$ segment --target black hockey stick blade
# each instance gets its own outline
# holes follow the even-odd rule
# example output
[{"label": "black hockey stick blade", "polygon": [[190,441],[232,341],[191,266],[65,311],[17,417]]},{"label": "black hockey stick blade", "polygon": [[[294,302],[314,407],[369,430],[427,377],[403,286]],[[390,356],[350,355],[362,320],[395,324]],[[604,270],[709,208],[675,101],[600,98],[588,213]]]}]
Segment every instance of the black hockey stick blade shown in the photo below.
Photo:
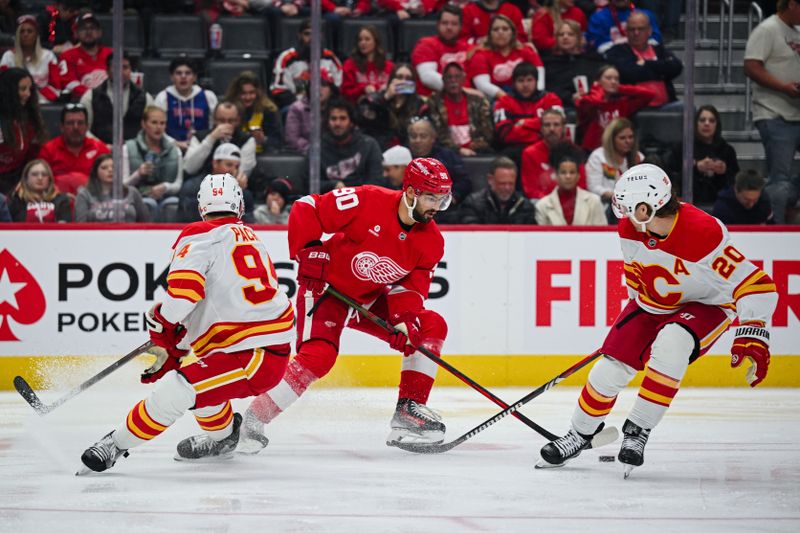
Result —
[{"label": "black hockey stick blade", "polygon": [[52,403],[48,405],[43,403],[29,384],[20,376],[14,377],[14,385],[19,394],[25,399],[38,414],[45,415],[104,378],[138,356],[146,352],[155,345],[149,340],[133,350],[93,376],[78,386],[72,389],[63,396]]},{"label": "black hockey stick blade", "polygon": [[527,403],[561,382],[601,356],[599,350],[582,359],[549,381],[498,413],[488,419],[460,437],[449,443],[434,444],[430,443],[418,443],[386,442],[391,446],[395,446],[406,451],[417,453],[444,453],[476,435],[505,417],[516,412]]},{"label": "black hockey stick blade", "polygon": [[[509,408],[508,404],[449,363],[421,345],[415,348],[426,357],[455,376],[468,386],[472,388],[497,405],[504,409]],[[332,286],[328,286],[327,292],[357,311],[369,320],[385,330],[391,333],[396,331],[394,327],[368,309],[341,293]],[[550,441],[555,440],[558,436],[550,432],[521,413],[512,411],[513,416]]]},{"label": "black hockey stick blade", "polygon": [[46,414],[49,410],[25,379],[20,376],[16,376],[13,381],[15,389],[30,406],[41,415]]}]

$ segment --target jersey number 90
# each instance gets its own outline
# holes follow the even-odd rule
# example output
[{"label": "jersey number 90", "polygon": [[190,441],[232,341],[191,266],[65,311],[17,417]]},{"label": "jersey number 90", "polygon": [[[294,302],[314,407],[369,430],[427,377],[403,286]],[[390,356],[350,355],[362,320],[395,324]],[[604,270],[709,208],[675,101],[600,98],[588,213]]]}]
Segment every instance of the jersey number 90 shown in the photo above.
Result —
[{"label": "jersey number 90", "polygon": [[341,212],[355,207],[360,203],[354,187],[344,187],[339,189],[335,189],[331,192],[336,198],[336,203],[337,207]]}]

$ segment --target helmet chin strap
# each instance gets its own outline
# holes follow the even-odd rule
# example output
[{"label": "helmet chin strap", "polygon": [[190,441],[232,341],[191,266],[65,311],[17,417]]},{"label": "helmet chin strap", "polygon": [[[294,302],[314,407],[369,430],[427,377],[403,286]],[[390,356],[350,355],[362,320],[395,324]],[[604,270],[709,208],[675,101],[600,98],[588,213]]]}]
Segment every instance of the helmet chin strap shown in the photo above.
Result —
[{"label": "helmet chin strap", "polygon": [[630,214],[629,217],[634,224],[640,226],[642,232],[647,232],[646,225],[650,223],[654,219],[655,215],[655,210],[652,211],[649,217],[646,221],[641,221],[636,218],[635,212]]},{"label": "helmet chin strap", "polygon": [[416,220],[413,213],[415,208],[417,204],[417,198],[418,197],[414,196],[413,204],[409,205],[407,201],[407,195],[403,193],[403,202],[406,207],[408,211],[408,215],[410,219],[416,221]]}]

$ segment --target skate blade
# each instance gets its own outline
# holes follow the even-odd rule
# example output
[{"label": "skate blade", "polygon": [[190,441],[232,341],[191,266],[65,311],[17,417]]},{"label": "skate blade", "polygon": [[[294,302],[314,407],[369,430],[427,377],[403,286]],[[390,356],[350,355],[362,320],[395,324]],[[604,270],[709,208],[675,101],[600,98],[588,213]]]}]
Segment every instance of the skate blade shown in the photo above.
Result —
[{"label": "skate blade", "polygon": [[239,442],[234,452],[247,455],[254,455],[265,449],[268,444],[268,439],[265,443],[255,439],[247,439]]},{"label": "skate blade", "polygon": [[627,480],[635,467],[632,465],[625,465],[624,467],[623,474],[623,478]]},{"label": "skate blade", "polygon": [[222,462],[230,460],[234,458],[234,452],[228,453],[215,456],[198,458],[189,458],[183,457],[177,454],[172,458],[176,461],[181,462],[206,463],[211,463]]},{"label": "skate blade", "polygon": [[84,476],[90,474],[95,473],[95,471],[91,469],[84,465],[77,472],[76,470],[75,476]]},{"label": "skate blade", "polygon": [[560,464],[553,464],[548,462],[543,459],[539,459],[539,461],[535,464],[534,469],[549,469],[558,468],[562,467],[566,465],[568,461],[566,461]]},{"label": "skate blade", "polygon": [[392,430],[386,441],[387,446],[395,446],[399,443],[410,444],[441,444],[444,440],[444,434],[437,432],[432,432],[410,433],[406,430]]}]

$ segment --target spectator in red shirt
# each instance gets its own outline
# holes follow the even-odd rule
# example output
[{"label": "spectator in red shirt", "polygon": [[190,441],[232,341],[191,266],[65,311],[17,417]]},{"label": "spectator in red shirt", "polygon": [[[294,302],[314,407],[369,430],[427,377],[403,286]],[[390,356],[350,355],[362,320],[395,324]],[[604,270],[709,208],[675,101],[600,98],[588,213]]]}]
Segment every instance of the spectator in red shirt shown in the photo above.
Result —
[{"label": "spectator in red shirt", "polygon": [[530,63],[539,69],[537,77],[541,82],[537,89],[544,89],[544,73],[543,64],[538,54],[530,47],[522,44],[518,41],[516,28],[508,17],[501,15],[497,15],[491,20],[490,31],[484,45],[471,51],[472,55],[469,59],[469,72],[473,85],[491,99],[497,99],[505,95],[508,91],[512,82],[512,74],[515,66],[523,62]]},{"label": "spectator in red shirt", "polygon": [[512,3],[499,0],[478,0],[466,5],[463,10],[463,25],[460,36],[472,43],[477,43],[489,33],[490,21],[494,16],[502,15],[511,20],[520,41],[528,43],[528,37],[524,29],[522,21],[522,12]]},{"label": "spectator in red shirt", "polygon": [[76,25],[76,32],[79,44],[61,54],[60,63],[66,84],[64,89],[64,93],[70,93],[73,99],[78,100],[86,92],[97,87],[107,79],[107,72],[106,68],[108,56],[112,53],[113,49],[100,44],[102,30],[99,21],[89,12],[79,16]]},{"label": "spectator in red shirt", "polygon": [[40,114],[36,88],[32,78],[26,70],[14,67],[0,73],[0,194],[8,195],[20,180],[22,170],[26,163],[35,157],[45,139],[45,128]]},{"label": "spectator in red shirt", "polygon": [[431,96],[428,101],[429,115],[442,145],[449,148],[458,150],[461,156],[475,156],[479,152],[490,150],[493,133],[488,100],[483,96],[472,92],[468,93],[463,89],[466,77],[463,67],[459,63],[453,62],[446,66],[443,74],[444,90]]},{"label": "spectator in red shirt", "polygon": [[377,5],[384,10],[391,12],[393,17],[398,21],[406,20],[412,17],[422,17],[435,11],[437,0],[377,0]]},{"label": "spectator in red shirt", "polygon": [[445,5],[439,13],[437,23],[437,35],[421,38],[412,51],[411,60],[419,78],[418,91],[421,96],[427,96],[433,91],[439,91],[443,89],[442,72],[447,63],[457,62],[465,68],[467,60],[467,53],[470,47],[465,40],[459,38],[462,26],[462,12],[460,8],[450,5]]},{"label": "spectator in red shirt", "polygon": [[25,68],[31,75],[38,89],[40,103],[54,102],[59,98],[62,84],[60,71],[57,58],[53,52],[41,46],[36,19],[31,15],[22,15],[17,22],[15,49],[5,51],[0,60],[0,71],[13,67]]},{"label": "spectator in red shirt", "polygon": [[635,85],[652,90],[655,95],[649,104],[650,107],[659,107],[663,109],[682,109],[682,102],[678,101],[672,80],[681,74],[683,66],[681,61],[661,44],[652,45],[649,41],[652,35],[652,29],[648,16],[640,11],[633,11],[627,20],[627,42],[614,45],[606,53],[606,59],[617,67],[622,83]]},{"label": "spectator in red shirt", "polygon": [[71,222],[73,218],[70,198],[65,194],[59,192],[54,186],[53,173],[48,164],[40,159],[34,159],[25,166],[20,180],[13,194],[9,199],[8,207],[13,222],[47,223],[58,222]]},{"label": "spectator in red shirt", "polygon": [[107,146],[101,141],[87,136],[88,128],[88,113],[86,107],[81,104],[68,104],[62,109],[60,122],[61,135],[47,142],[42,148],[39,155],[43,159],[48,162],[53,171],[55,183],[59,191],[74,195],[80,187],[86,185],[94,161],[99,155],[110,152]]},{"label": "spectator in red shirt", "polygon": [[[544,197],[552,191],[556,184],[556,171],[551,165],[551,151],[556,147],[563,144],[572,144],[565,136],[566,119],[563,112],[560,108],[551,108],[544,111],[541,118],[541,140],[525,148],[522,153],[521,160],[521,186],[526,197],[533,200],[538,200]],[[582,188],[586,187],[585,167],[581,161],[579,168],[580,177],[579,184]],[[580,152],[580,147],[574,147]]]},{"label": "spectator in red shirt", "polygon": [[613,119],[628,117],[640,109],[647,106],[655,95],[651,90],[633,85],[622,85],[619,81],[619,72],[614,66],[606,65],[600,68],[598,77],[588,94],[580,95],[576,101],[576,105],[578,113],[578,139],[582,139],[581,146],[588,152],[600,146],[603,131]]},{"label": "spectator in red shirt", "polygon": [[541,91],[537,89],[537,79],[538,71],[535,66],[526,62],[517,65],[513,71],[513,89],[495,102],[494,109],[495,135],[496,143],[505,155],[519,161],[521,152],[524,148],[540,139],[541,123],[540,119],[543,112],[547,109],[554,107],[562,108],[561,100],[554,94]]},{"label": "spectator in red shirt", "polygon": [[387,87],[389,76],[394,67],[394,63],[386,58],[386,53],[381,42],[379,33],[376,27],[372,25],[366,25],[361,28],[358,33],[357,43],[343,67],[343,80],[341,88],[341,94],[355,104],[364,97],[370,97]]},{"label": "spectator in red shirt", "polygon": [[574,0],[553,0],[552,5],[545,7],[541,7],[535,14],[532,20],[531,34],[533,43],[541,54],[553,48],[556,44],[556,33],[561,26],[563,20],[572,20],[578,23],[582,32],[586,31],[588,27],[588,22],[586,17],[582,10],[574,5]]}]

